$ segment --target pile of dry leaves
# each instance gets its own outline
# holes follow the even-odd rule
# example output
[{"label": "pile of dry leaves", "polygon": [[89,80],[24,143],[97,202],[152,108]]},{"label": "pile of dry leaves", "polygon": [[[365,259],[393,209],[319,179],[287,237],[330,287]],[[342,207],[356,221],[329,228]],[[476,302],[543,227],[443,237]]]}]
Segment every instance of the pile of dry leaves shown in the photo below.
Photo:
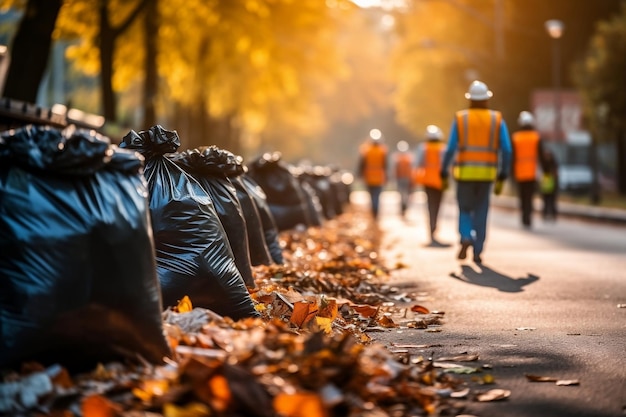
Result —
[{"label": "pile of dry leaves", "polygon": [[289,231],[281,236],[285,259],[285,265],[255,267],[256,286],[251,293],[262,318],[233,321],[205,309],[193,308],[193,299],[184,299],[177,307],[163,312],[163,324],[173,354],[161,367],[139,362],[134,364],[110,363],[100,365],[90,373],[71,375],[60,364],[46,368],[36,364],[25,364],[22,373],[6,375],[0,385],[0,415],[72,417],[125,417],[282,416],[287,417],[456,415],[468,393],[464,383],[422,357],[399,356],[369,338],[368,331],[395,328],[399,319],[405,326],[424,329],[440,324],[443,315],[413,302],[413,297],[390,284],[390,271],[379,256],[380,231],[366,213],[353,208],[319,228]]}]

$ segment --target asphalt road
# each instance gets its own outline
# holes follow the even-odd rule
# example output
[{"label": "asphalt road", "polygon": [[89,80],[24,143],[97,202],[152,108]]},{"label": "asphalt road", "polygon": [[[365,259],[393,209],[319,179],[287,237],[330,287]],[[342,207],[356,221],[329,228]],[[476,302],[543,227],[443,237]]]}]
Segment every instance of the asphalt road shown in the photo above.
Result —
[{"label": "asphalt road", "polygon": [[[494,208],[490,211],[488,235],[481,267],[470,261],[458,261],[457,211],[455,204],[445,204],[440,215],[438,237],[441,242],[451,244],[443,247],[429,245],[426,211],[423,193],[415,193],[406,220],[399,217],[397,195],[390,191],[383,195],[380,224],[385,236],[382,254],[389,264],[401,262],[409,266],[394,273],[392,283],[414,286],[419,295],[417,303],[445,313],[442,325],[434,330],[401,329],[372,334],[374,339],[394,349],[399,345],[409,345],[408,354],[437,358],[469,354],[480,357],[468,365],[481,368],[480,373],[457,376],[469,384],[474,392],[501,389],[511,391],[507,399],[489,402],[467,400],[463,414],[485,417],[497,416],[516,417],[616,417],[626,415],[626,307],[626,226],[561,218],[556,223],[544,223],[536,216],[531,231],[521,228],[518,212]],[[526,374],[548,377],[561,381],[579,381],[578,385],[558,385],[554,382],[530,382]],[[493,376],[495,384],[481,384],[486,374]]]}]

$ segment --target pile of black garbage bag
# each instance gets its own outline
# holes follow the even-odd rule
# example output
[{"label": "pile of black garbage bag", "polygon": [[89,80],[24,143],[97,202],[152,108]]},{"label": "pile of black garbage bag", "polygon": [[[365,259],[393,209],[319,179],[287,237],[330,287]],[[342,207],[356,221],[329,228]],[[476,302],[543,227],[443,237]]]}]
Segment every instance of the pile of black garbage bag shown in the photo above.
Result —
[{"label": "pile of black garbage bag", "polygon": [[341,213],[350,193],[331,169],[301,169],[285,163],[279,153],[266,154],[246,166],[241,157],[213,145],[179,152],[179,135],[158,125],[143,131],[130,131],[117,146],[108,137],[72,126],[62,129],[44,126],[29,125],[0,134],[0,368],[17,367],[22,361],[61,362],[70,367],[121,357],[134,358],[138,355],[151,362],[159,362],[170,353],[163,334],[161,314],[165,308],[176,305],[187,294],[195,306],[207,308],[234,320],[258,316],[248,290],[255,287],[252,266],[284,263],[278,233],[300,225],[311,228]]}]

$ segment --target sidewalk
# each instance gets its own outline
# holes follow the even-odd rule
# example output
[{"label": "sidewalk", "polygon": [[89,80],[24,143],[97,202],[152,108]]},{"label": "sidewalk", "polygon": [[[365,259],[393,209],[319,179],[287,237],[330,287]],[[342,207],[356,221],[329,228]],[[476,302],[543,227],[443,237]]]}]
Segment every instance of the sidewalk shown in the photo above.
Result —
[{"label": "sidewalk", "polygon": [[[589,205],[577,204],[560,201],[557,204],[559,216],[563,216],[587,220],[626,224],[626,210],[613,208],[604,207]],[[517,210],[519,205],[517,197],[510,195],[492,196],[492,206],[501,208]],[[540,198],[536,198],[533,203],[534,211],[539,211],[542,203]]]}]

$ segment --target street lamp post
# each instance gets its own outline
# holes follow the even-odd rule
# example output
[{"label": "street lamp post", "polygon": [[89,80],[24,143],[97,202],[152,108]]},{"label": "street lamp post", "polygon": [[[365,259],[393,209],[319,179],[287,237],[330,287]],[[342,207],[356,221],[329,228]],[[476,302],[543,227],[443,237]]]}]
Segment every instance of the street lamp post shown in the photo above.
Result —
[{"label": "street lamp post", "polygon": [[561,133],[561,105],[560,82],[560,56],[559,41],[563,34],[564,30],[564,25],[562,21],[554,19],[552,19],[545,22],[545,27],[549,35],[552,39],[552,62],[554,97],[554,109],[555,113],[554,126],[554,136],[557,141],[562,140]]}]

